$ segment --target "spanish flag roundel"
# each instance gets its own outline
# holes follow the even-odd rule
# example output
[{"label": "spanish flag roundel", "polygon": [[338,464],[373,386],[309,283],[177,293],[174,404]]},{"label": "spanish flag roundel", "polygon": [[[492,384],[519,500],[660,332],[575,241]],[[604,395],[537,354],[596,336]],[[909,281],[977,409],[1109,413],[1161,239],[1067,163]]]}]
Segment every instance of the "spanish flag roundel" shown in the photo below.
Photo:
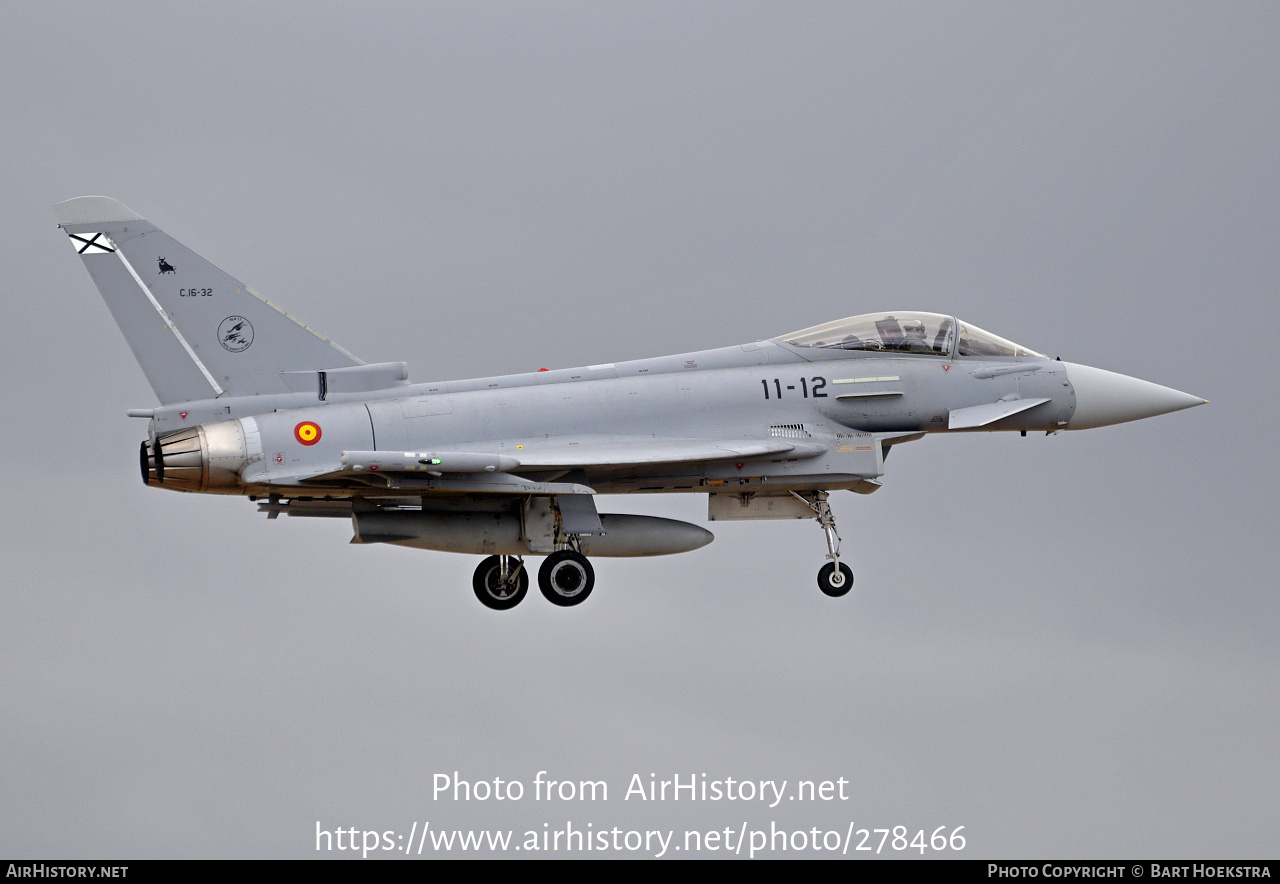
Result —
[{"label": "spanish flag roundel", "polygon": [[294,430],[294,434],[297,441],[304,446],[310,446],[316,444],[320,439],[322,434],[321,429],[317,424],[311,421],[304,421],[297,424]]}]

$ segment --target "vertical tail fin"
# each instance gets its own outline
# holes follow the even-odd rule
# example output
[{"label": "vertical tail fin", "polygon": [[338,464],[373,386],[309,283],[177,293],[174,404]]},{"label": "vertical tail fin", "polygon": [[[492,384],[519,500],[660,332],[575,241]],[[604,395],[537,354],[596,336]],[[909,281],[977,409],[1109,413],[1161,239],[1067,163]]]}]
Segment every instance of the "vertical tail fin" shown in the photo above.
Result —
[{"label": "vertical tail fin", "polygon": [[56,204],[54,208],[62,228],[69,236],[162,404],[234,395],[291,392],[282,372],[333,369],[362,364],[361,360],[299,322],[120,203],[102,196],[85,196]]}]

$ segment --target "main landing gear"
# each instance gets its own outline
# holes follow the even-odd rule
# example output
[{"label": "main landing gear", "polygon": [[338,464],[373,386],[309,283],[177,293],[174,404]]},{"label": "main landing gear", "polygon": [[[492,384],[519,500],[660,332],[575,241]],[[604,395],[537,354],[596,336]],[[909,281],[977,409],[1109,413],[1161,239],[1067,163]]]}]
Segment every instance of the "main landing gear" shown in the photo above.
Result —
[{"label": "main landing gear", "polygon": [[[565,549],[552,553],[544,561],[538,571],[538,585],[544,597],[557,606],[568,607],[580,604],[591,594],[595,580],[594,569],[586,557],[576,550]],[[514,607],[523,600],[528,591],[530,577],[521,557],[494,555],[482,560],[474,573],[473,588],[477,599],[489,609],[506,610]]]},{"label": "main landing gear", "polygon": [[828,562],[818,571],[817,582],[821,592],[831,597],[839,597],[845,595],[852,588],[854,577],[851,569],[840,561],[839,554],[841,539],[837,531],[834,517],[828,502],[828,493],[824,491],[814,491],[810,497],[793,491],[792,495],[807,505],[814,513],[814,518],[824,530],[828,548]]},{"label": "main landing gear", "polygon": [[504,610],[515,607],[526,596],[529,585],[529,576],[521,557],[493,555],[482,560],[473,575],[473,589],[480,602],[491,609]]},{"label": "main landing gear", "polygon": [[545,598],[554,604],[563,607],[573,606],[581,603],[591,594],[595,580],[594,569],[586,557],[573,549],[565,549],[553,553],[545,559],[539,570],[538,579],[540,589]]}]

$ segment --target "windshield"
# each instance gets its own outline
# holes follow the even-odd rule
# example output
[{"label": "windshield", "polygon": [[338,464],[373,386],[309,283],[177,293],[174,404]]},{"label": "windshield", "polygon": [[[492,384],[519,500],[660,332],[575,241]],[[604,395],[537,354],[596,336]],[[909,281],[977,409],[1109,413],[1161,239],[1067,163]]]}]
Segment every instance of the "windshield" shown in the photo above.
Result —
[{"label": "windshield", "polygon": [[954,323],[952,317],[938,314],[902,311],[882,314],[866,314],[838,320],[782,336],[782,340],[796,347],[820,349],[886,351],[915,353],[939,356],[951,356]]},{"label": "windshield", "polygon": [[1039,357],[1043,355],[961,321],[959,325],[960,333],[958,356],[1032,356]]}]

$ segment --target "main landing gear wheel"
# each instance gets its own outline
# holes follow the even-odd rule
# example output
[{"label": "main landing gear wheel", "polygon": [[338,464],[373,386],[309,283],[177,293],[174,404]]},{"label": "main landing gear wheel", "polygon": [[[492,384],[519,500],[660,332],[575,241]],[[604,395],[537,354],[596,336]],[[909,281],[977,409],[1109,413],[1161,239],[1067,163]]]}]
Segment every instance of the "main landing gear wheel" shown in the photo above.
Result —
[{"label": "main landing gear wheel", "polygon": [[817,579],[818,585],[822,592],[828,596],[839,597],[848,593],[854,583],[854,577],[850,568],[843,563],[829,562],[820,569]]},{"label": "main landing gear wheel", "polygon": [[529,585],[529,576],[522,561],[514,557],[503,557],[496,555],[484,558],[473,574],[473,589],[480,602],[490,609],[505,610],[515,607],[526,595]]},{"label": "main landing gear wheel", "polygon": [[594,569],[585,556],[573,550],[562,550],[553,553],[545,559],[539,570],[538,581],[542,593],[551,603],[564,607],[574,606],[584,601],[591,593],[595,581]]}]

